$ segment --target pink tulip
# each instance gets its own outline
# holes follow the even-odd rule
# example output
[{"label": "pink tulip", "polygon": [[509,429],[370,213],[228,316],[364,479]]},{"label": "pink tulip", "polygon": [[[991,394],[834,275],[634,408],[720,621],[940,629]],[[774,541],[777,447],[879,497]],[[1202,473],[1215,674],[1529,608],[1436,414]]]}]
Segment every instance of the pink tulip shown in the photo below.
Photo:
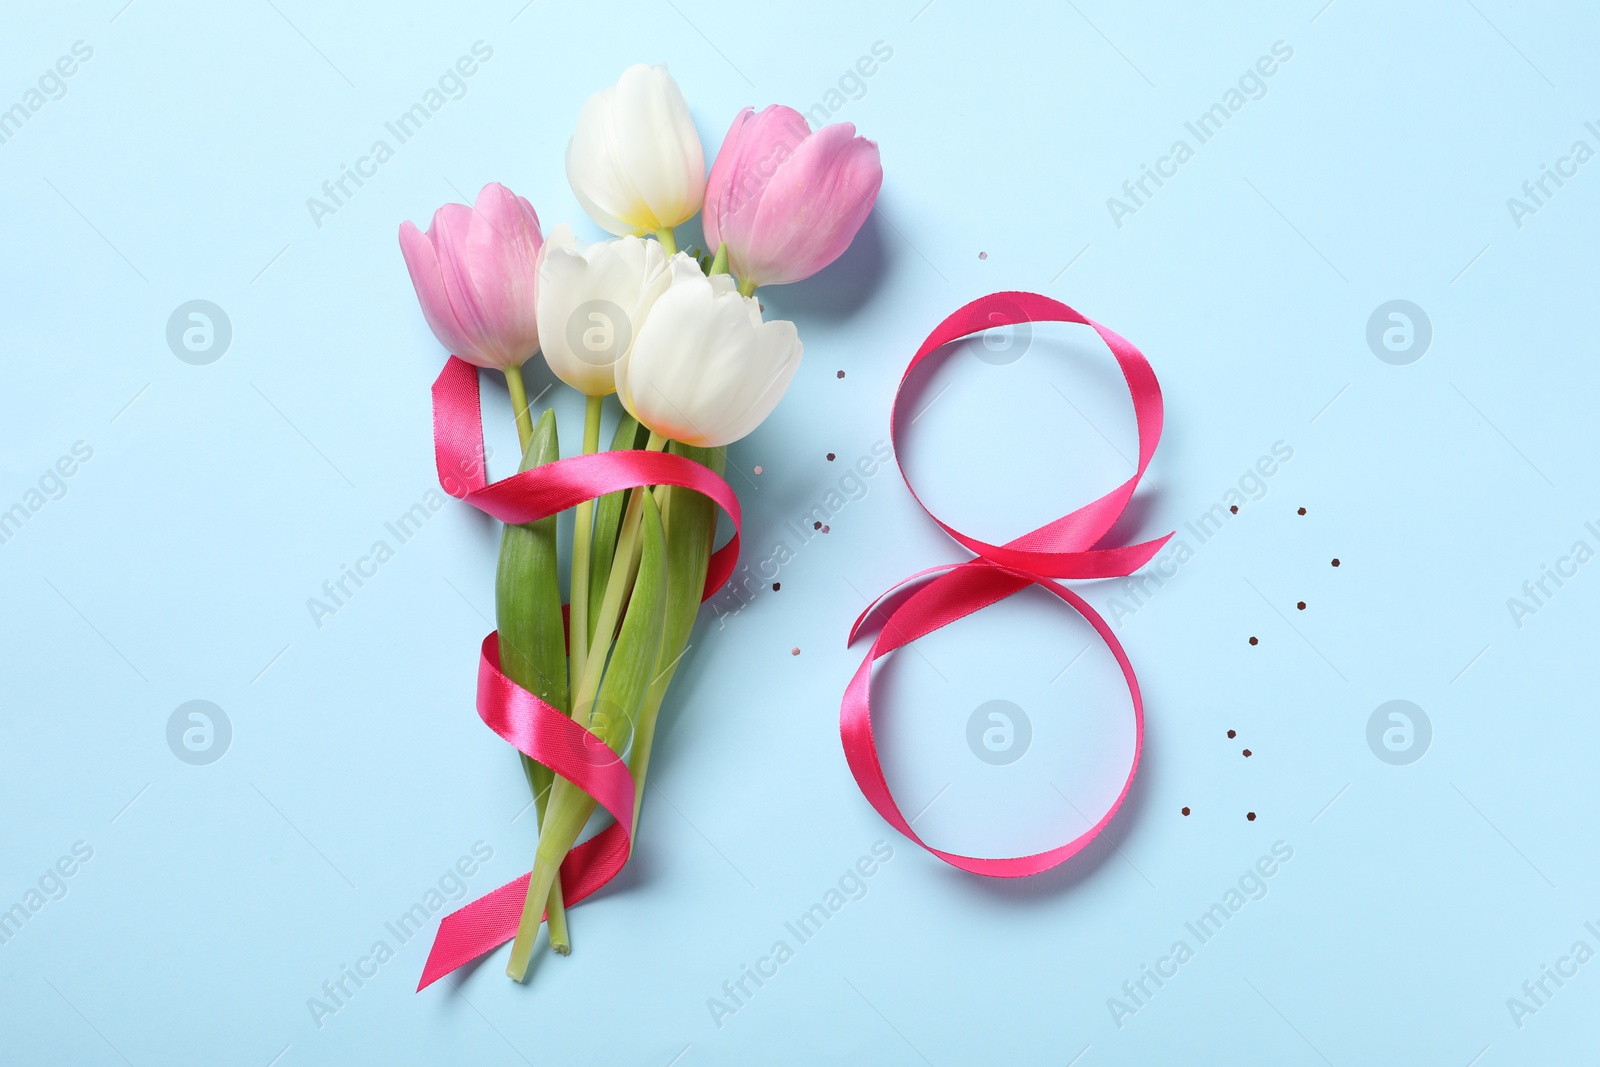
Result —
[{"label": "pink tulip", "polygon": [[528,202],[496,182],[483,186],[474,208],[452,202],[439,208],[426,235],[408,220],[398,231],[401,249],[426,320],[440,342],[453,354],[481,367],[504,370],[522,364],[540,348],[535,315],[538,255],[543,241],[536,213]]},{"label": "pink tulip", "polygon": [[831,124],[813,133],[802,115],[784,106],[770,106],[758,114],[747,108],[736,117],[712,167],[706,190],[703,224],[709,248],[727,243],[730,267],[747,293],[757,285],[790,283],[810,276],[840,257],[873,208],[883,178],[877,143],[857,136],[851,123]]}]

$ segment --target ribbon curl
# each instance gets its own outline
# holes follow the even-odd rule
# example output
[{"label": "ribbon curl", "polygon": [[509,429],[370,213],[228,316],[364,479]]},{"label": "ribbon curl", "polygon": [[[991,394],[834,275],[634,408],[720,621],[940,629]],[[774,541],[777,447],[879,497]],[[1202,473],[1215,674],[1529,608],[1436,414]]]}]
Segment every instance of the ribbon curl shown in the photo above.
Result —
[{"label": "ribbon curl", "polygon": [[[852,625],[847,644],[855,644],[869,617],[881,609],[887,613],[878,636],[843,694],[839,726],[846,759],[859,788],[876,811],[909,840],[960,870],[993,877],[1020,877],[1052,869],[1085,847],[1111,820],[1128,794],[1138,767],[1144,732],[1143,700],[1131,662],[1107,623],[1082,597],[1052,579],[1125,577],[1152,558],[1172,535],[1121,548],[1096,548],[1125,510],[1157,447],[1163,420],[1162,396],[1154,373],[1139,349],[1116,333],[1052,298],[1025,292],[1001,292],[977,299],[948,316],[921,344],[905,370],[892,403],[890,437],[898,459],[897,418],[902,392],[915,369],[941,346],[991,328],[1048,320],[1090,326],[1108,346],[1125,379],[1133,402],[1139,442],[1138,468],[1129,479],[1093,502],[1001,545],[992,545],[964,534],[935,516],[920,499],[901,465],[902,477],[915,500],[936,524],[976,557],[965,562],[930,568],[902,580],[868,606]],[[1026,856],[990,858],[961,855],[931,847],[914,832],[895,801],[884,777],[873,735],[870,706],[871,669],[876,660],[929,633],[1031,586],[1039,585],[1066,602],[1088,621],[1115,656],[1131,695],[1135,726],[1135,743],[1126,778],[1116,799],[1087,831],[1063,845]]]},{"label": "ribbon curl", "polygon": [[[676,454],[629,450],[570,457],[487,483],[478,381],[475,367],[452,355],[432,387],[436,464],[442,489],[506,523],[528,523],[554,515],[586,499],[640,486],[669,485],[697,491],[714,501],[733,520],[734,536],[710,557],[702,600],[727,581],[737,562],[741,516],[738,500],[728,483],[705,466]],[[627,862],[631,850],[636,784],[623,760],[594,733],[501,673],[497,632],[486,636],[481,647],[476,705],[481,719],[501,738],[591,795],[617,822],[570,850],[559,869],[566,904],[576,904],[609,882]],[[514,938],[531,876],[531,871],[442,918],[417,990]]]}]

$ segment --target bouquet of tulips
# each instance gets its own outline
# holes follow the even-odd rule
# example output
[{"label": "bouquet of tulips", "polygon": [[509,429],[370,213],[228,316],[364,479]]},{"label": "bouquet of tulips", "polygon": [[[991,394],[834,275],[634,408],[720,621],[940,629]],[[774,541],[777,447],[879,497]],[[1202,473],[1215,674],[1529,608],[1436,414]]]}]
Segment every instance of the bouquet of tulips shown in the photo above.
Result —
[{"label": "bouquet of tulips", "polygon": [[[751,432],[774,410],[798,368],[803,349],[792,321],[764,321],[753,294],[758,286],[795,282],[819,271],[843,253],[873,207],[883,177],[877,147],[844,122],[812,131],[800,113],[780,105],[737,115],[709,173],[686,101],[665,67],[634,66],[584,104],[565,155],[568,180],[586,214],[614,238],[584,245],[564,223],[544,237],[532,205],[497,183],[484,186],[474,206],[446,204],[425,234],[408,221],[400,227],[400,245],[424,315],[436,337],[454,356],[505,375],[523,451],[521,471],[552,462],[560,456],[554,411],[530,412],[521,366],[540,350],[554,375],[586,396],[582,453],[597,453],[605,398],[614,393],[621,406],[611,450],[669,450],[722,473],[726,446]],[[570,559],[570,622],[564,625],[557,551],[557,517],[504,528],[495,586],[500,668],[507,678],[584,726],[627,763],[640,799],[659,710],[694,624],[715,536],[716,512],[710,499],[681,487],[657,486],[610,493],[574,506]],[[558,868],[597,806],[578,786],[523,755],[540,822],[534,865],[507,972],[522,981],[544,913],[553,950],[571,950]],[[678,252],[674,230],[702,211],[706,251]]]}]

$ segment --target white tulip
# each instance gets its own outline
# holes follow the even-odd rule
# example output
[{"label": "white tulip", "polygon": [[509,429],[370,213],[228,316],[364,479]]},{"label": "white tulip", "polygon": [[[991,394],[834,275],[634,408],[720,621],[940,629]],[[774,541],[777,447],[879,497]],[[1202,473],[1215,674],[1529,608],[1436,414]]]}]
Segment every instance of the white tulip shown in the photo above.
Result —
[{"label": "white tulip", "polygon": [[783,320],[763,322],[755,299],[740,295],[732,278],[724,274],[707,277],[689,256],[680,253],[671,258],[671,287],[656,300],[631,349],[616,365],[617,395],[629,412],[654,433],[698,447],[726,445],[749,434],[771,413],[785,392],[799,364],[803,349],[794,323]]},{"label": "white tulip", "polygon": [[588,396],[602,396],[615,391],[614,365],[625,356],[654,302],[669,286],[668,258],[660,243],[630,236],[582,246],[568,225],[560,224],[550,233],[541,251],[535,318],[539,326],[543,355],[555,375]]},{"label": "white tulip", "polygon": [[586,213],[602,228],[619,236],[653,233],[680,225],[699,212],[706,184],[704,152],[684,97],[665,67],[638,64],[625,71],[617,84],[592,95],[582,108],[565,156],[568,181]]}]

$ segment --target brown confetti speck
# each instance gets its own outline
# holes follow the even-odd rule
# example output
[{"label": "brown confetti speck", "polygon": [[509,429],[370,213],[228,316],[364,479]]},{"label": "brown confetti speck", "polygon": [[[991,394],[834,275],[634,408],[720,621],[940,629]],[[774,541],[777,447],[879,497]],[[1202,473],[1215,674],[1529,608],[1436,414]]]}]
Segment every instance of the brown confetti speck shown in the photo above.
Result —
[{"label": "brown confetti speck", "polygon": [[1191,810],[1187,805],[1181,809],[1181,814],[1184,816],[1188,816],[1191,814]]},{"label": "brown confetti speck", "polygon": [[836,458],[836,454],[832,452],[826,453],[826,458],[829,462],[833,462]]},{"label": "brown confetti speck", "polygon": [[1248,747],[1242,750],[1242,754],[1246,759],[1252,756],[1252,752]]},{"label": "brown confetti speck", "polygon": [[1249,644],[1253,646],[1258,645],[1259,642],[1257,636],[1251,636],[1249,639]]},{"label": "brown confetti speck", "polygon": [[1248,821],[1255,821],[1257,816],[1255,812],[1251,811],[1252,812],[1247,812],[1247,817],[1246,815]]},{"label": "brown confetti speck", "polygon": [[838,379],[842,379],[846,377],[846,372],[842,369],[837,371],[836,376]]},{"label": "brown confetti speck", "polygon": [[1334,558],[1331,562],[1332,567],[1340,567],[1340,561],[1338,558]]},{"label": "brown confetti speck", "polygon": [[1230,513],[1237,514],[1239,509],[1237,505],[1231,505],[1230,508]]},{"label": "brown confetti speck", "polygon": [[1235,738],[1237,735],[1235,729],[1229,729],[1227,732],[1227,737],[1231,739]]},{"label": "brown confetti speck", "polygon": [[774,592],[781,590],[781,583],[777,582],[773,582],[771,587]]},{"label": "brown confetti speck", "polygon": [[1300,507],[1297,512],[1298,515],[1303,516],[1307,514],[1306,508]]},{"label": "brown confetti speck", "polygon": [[813,526],[814,530],[822,530],[822,523],[819,521],[814,521]]},{"label": "brown confetti speck", "polygon": [[1297,609],[1302,611],[1306,609],[1306,602],[1300,600],[1297,604]]}]

